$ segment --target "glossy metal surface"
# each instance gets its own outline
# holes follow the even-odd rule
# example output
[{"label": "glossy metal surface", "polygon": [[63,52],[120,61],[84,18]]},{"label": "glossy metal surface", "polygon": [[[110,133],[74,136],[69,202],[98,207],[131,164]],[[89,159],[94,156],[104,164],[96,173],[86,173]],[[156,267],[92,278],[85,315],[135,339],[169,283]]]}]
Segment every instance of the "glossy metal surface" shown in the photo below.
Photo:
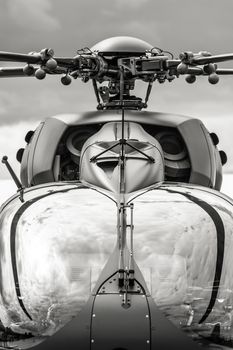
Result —
[{"label": "glossy metal surface", "polygon": [[125,36],[120,36],[118,37],[114,37],[106,39],[94,45],[91,49],[91,51],[96,51],[105,53],[121,53],[119,52],[126,53],[139,53],[143,54],[146,50],[150,50],[154,47],[152,45],[148,43],[143,40],[137,38]]},{"label": "glossy metal surface", "polygon": [[[107,190],[116,195],[120,192],[120,170],[122,145],[120,143],[122,128],[121,123],[107,123],[95,134],[88,139],[85,143],[82,150],[80,160],[80,179],[85,182]],[[164,162],[162,149],[158,141],[150,135],[137,123],[126,122],[124,127],[125,149],[124,173],[125,193],[135,192],[156,183],[160,182],[164,180]]]},{"label": "glossy metal surface", "polygon": [[[74,316],[79,313],[89,296],[107,259],[113,251],[117,241],[116,226],[116,205],[111,199],[93,189],[84,188],[76,184],[51,184],[51,186],[38,186],[25,191],[25,202],[21,203],[17,197],[3,207],[1,215],[0,255],[1,287],[0,301],[1,337],[1,347],[17,346],[27,348],[53,334]],[[134,257],[143,274],[150,292],[154,300],[170,321],[194,338],[210,337],[216,324],[220,324],[220,336],[227,343],[232,336],[233,272],[232,268],[233,226],[232,201],[218,192],[195,186],[165,184],[157,188],[150,188],[131,200],[134,204]],[[19,285],[16,283],[16,269]]]},{"label": "glossy metal surface", "polygon": [[[201,340],[201,337],[213,339],[220,344],[232,347],[233,330],[232,326],[233,284],[232,256],[233,244],[233,228],[232,201],[218,192],[206,189],[202,187],[179,185],[162,186],[158,189],[150,191],[140,196],[133,201],[135,206],[134,220],[135,230],[134,236],[135,258],[145,277],[153,298],[157,305],[176,326],[184,330],[192,337]],[[212,333],[217,323],[220,330],[218,335],[214,337]]]},{"label": "glossy metal surface", "polygon": [[[76,185],[61,185],[57,184],[27,191],[24,196],[25,203],[21,203],[18,198],[11,201],[3,210],[1,214],[0,231],[0,280],[1,289],[0,298],[0,319],[2,325],[17,334],[13,337],[7,337],[0,331],[0,345],[11,346],[18,346],[20,337],[25,337],[26,333],[35,338],[20,339],[20,346],[24,348],[33,346],[32,342],[37,342],[53,334],[79,312],[87,300],[106,261],[115,246],[115,228],[116,224],[115,211],[115,203],[96,191],[82,188]],[[108,220],[101,214],[104,212]]]}]

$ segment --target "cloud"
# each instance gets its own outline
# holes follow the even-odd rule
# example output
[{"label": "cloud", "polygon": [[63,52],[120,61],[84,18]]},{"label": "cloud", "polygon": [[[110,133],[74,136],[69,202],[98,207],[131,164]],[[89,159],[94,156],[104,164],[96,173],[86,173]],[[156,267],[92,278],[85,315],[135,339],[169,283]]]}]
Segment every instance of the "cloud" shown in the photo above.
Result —
[{"label": "cloud", "polygon": [[9,17],[20,27],[26,28],[30,30],[34,30],[37,29],[49,31],[54,31],[60,28],[60,24],[58,20],[50,12],[52,7],[49,0],[8,0],[7,4],[9,13]]},{"label": "cloud", "polygon": [[145,5],[150,0],[116,0],[115,2],[117,7],[121,9],[129,8],[134,9],[138,9]]},{"label": "cloud", "polygon": [[34,78],[22,78],[0,79],[0,126],[6,124],[12,124],[24,120],[41,120],[47,117],[62,113],[75,113],[90,109],[93,110],[96,106],[96,101],[92,87],[90,84],[85,84],[78,80],[74,80],[70,86],[63,86],[60,81],[60,76],[48,76],[42,82]]},{"label": "cloud", "polygon": [[[117,29],[116,35],[124,35],[129,36],[136,37],[147,42],[148,42],[153,45],[157,45],[161,43],[161,34],[159,29],[154,21],[149,21],[148,19],[147,25],[145,30],[145,24],[142,22],[138,22],[138,20],[136,19],[132,19],[122,23],[122,24],[118,30]],[[148,32],[153,33],[153,38],[149,38]]]}]

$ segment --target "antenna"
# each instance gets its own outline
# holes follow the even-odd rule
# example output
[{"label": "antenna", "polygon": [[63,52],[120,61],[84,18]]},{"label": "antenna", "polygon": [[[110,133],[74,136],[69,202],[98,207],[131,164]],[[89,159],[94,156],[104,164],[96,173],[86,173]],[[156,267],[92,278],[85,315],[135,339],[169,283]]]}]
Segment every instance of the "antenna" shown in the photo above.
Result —
[{"label": "antenna", "polygon": [[5,164],[10,174],[16,185],[18,189],[19,195],[20,193],[19,199],[22,201],[20,202],[24,202],[23,193],[24,195],[24,189],[21,183],[11,166],[8,161],[8,157],[7,156],[3,156],[2,161],[3,164]]}]

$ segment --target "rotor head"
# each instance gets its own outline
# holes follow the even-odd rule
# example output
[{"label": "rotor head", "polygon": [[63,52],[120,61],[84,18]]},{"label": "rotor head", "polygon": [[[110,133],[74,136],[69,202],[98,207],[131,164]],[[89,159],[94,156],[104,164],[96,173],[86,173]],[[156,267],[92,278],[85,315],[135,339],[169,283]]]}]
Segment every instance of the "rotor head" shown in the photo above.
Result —
[{"label": "rotor head", "polygon": [[[180,53],[179,58],[174,57],[173,53],[153,46],[149,43],[140,39],[128,36],[118,36],[106,39],[94,45],[91,49],[87,47],[77,50],[77,54],[72,57],[56,57],[53,50],[49,48],[42,49],[40,52],[33,52],[26,54],[7,52],[0,51],[0,61],[25,63],[25,67],[0,67],[0,78],[9,77],[35,76],[37,79],[42,80],[48,75],[61,75],[61,82],[65,85],[69,85],[73,79],[79,78],[84,82],[92,81],[98,105],[96,109],[121,109],[123,108],[140,110],[147,107],[153,82],[163,83],[167,81],[171,82],[183,75],[186,75],[186,81],[191,84],[195,82],[198,76],[206,76],[210,84],[216,84],[219,80],[219,75],[233,75],[233,69],[229,68],[218,68],[218,63],[225,62],[233,59],[233,53],[227,54],[213,55],[206,51],[202,51],[195,53],[189,51]],[[144,103],[141,98],[130,94],[135,88],[135,82],[139,80],[148,83]]]}]

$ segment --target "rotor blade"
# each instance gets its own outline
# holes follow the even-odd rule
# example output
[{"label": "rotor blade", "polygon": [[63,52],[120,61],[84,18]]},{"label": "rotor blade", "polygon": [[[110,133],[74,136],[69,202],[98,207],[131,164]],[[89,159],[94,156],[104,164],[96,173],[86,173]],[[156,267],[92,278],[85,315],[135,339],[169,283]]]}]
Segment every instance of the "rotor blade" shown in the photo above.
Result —
[{"label": "rotor blade", "polygon": [[[42,62],[40,53],[30,54],[25,54],[8,52],[0,51],[0,61],[22,62],[34,64],[38,64]],[[61,67],[72,67],[75,63],[75,62],[74,58],[68,57],[53,57]]]},{"label": "rotor blade", "polygon": [[176,59],[170,60],[170,59],[166,61],[166,64],[168,68],[177,67],[181,62],[181,60],[180,59]]},{"label": "rotor blade", "polygon": [[233,75],[233,69],[222,69],[220,68],[216,70],[216,73],[220,75]]},{"label": "rotor blade", "polygon": [[56,61],[57,62],[59,66],[67,68],[65,67],[73,67],[75,63],[75,59],[74,58],[66,57],[53,57],[54,61],[55,59]]},{"label": "rotor blade", "polygon": [[205,73],[201,67],[189,67],[186,74],[197,75],[201,75],[205,74]]},{"label": "rotor blade", "polygon": [[41,57],[40,54],[25,54],[6,52],[0,51],[0,61],[8,61],[17,62],[34,63],[38,63],[41,61]]},{"label": "rotor blade", "polygon": [[4,68],[0,68],[0,78],[17,77],[25,77],[28,76],[24,74],[23,69],[22,67],[12,67],[8,68],[2,67]]},{"label": "rotor blade", "polygon": [[197,57],[192,59],[192,63],[198,64],[199,65],[211,63],[215,63],[222,62],[226,61],[233,60],[233,53],[229,53],[231,54],[224,54],[211,56],[203,57]]}]

